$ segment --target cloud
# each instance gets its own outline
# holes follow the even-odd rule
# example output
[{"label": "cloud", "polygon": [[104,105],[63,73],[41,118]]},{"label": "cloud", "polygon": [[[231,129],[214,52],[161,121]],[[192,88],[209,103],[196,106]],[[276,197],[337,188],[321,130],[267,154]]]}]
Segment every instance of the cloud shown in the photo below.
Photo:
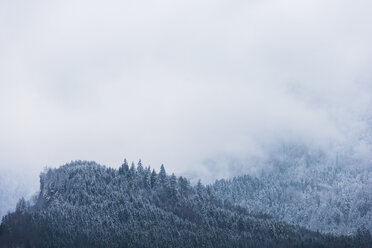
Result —
[{"label": "cloud", "polygon": [[[164,162],[170,172],[200,171],[200,177],[213,165],[222,169],[230,160],[239,165],[256,156],[264,156],[266,146],[280,142],[303,142],[322,147],[355,142],[369,127],[366,118],[370,116],[371,96],[372,30],[371,3],[367,1],[230,1],[104,1],[66,1],[62,2],[36,1],[32,3],[18,0],[0,4],[0,140],[0,167],[4,169],[12,167],[22,168],[26,171],[40,171],[44,165],[57,166],[69,160],[80,159],[92,160],[112,166],[118,166],[124,157],[131,159],[141,158],[155,167]],[[360,145],[357,150],[361,154],[368,154],[368,146]]]}]

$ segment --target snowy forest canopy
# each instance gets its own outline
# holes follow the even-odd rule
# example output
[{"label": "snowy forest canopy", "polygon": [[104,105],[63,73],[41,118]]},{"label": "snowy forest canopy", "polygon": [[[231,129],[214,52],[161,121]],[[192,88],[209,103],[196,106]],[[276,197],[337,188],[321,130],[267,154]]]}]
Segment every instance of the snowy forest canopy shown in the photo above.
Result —
[{"label": "snowy forest canopy", "polygon": [[[64,165],[57,169],[48,169],[40,175],[40,192],[29,201],[22,199],[18,202],[15,212],[10,213],[3,218],[0,228],[0,247],[68,247],[229,247],[367,247],[372,245],[371,232],[364,226],[360,226],[352,236],[337,236],[308,230],[297,225],[287,224],[263,212],[259,212],[248,204],[244,206],[234,205],[238,200],[223,190],[229,187],[247,188],[246,184],[265,190],[259,180],[248,177],[244,177],[230,181],[219,181],[215,184],[204,186],[200,182],[193,187],[186,178],[167,174],[163,165],[158,173],[149,167],[144,167],[141,162],[129,165],[126,160],[118,170],[99,165],[94,162],[77,161]],[[276,205],[276,200],[272,199],[272,204]],[[251,194],[256,194],[254,189]]]}]

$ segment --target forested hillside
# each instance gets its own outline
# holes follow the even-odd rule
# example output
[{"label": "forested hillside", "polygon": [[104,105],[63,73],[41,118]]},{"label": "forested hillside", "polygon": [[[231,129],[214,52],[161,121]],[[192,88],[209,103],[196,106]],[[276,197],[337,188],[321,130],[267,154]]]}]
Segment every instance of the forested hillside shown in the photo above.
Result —
[{"label": "forested hillside", "polygon": [[268,162],[270,169],[255,177],[246,175],[227,180],[218,180],[213,186],[214,192],[220,197],[247,208],[250,212],[269,214],[276,219],[303,226],[310,229],[341,234],[351,234],[356,232],[360,227],[364,227],[372,231],[372,168],[367,166],[359,166],[358,161],[346,156],[337,155],[332,158],[320,151],[314,152],[305,147],[293,146],[287,146],[283,152],[277,152]]},{"label": "forested hillside", "polygon": [[163,166],[158,174],[148,167],[144,168],[140,161],[136,167],[133,163],[129,168],[127,161],[117,170],[102,166],[92,162],[77,161],[63,166],[57,169],[48,169],[40,175],[40,192],[31,203],[21,199],[17,205],[16,212],[4,216],[0,228],[0,247],[372,247],[371,238],[367,231],[360,230],[356,236],[331,236],[307,230],[298,226],[289,225],[264,216],[252,215],[245,208],[233,206],[229,201],[218,199],[210,185],[206,187],[201,184],[192,187],[185,178],[167,175]]}]

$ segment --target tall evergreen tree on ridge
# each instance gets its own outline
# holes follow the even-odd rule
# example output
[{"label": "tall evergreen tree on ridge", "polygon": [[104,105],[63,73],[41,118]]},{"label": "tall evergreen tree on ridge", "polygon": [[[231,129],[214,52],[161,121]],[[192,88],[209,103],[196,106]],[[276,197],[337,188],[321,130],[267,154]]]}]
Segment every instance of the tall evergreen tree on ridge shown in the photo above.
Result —
[{"label": "tall evergreen tree on ridge", "polygon": [[149,190],[152,186],[151,185],[151,171],[150,167],[147,167],[144,172],[143,180],[143,184],[145,188],[145,189]]},{"label": "tall evergreen tree on ridge", "polygon": [[137,171],[140,175],[141,174],[145,171],[144,170],[141,159],[140,158],[137,164]]},{"label": "tall evergreen tree on ridge", "polygon": [[153,169],[151,174],[151,178],[150,180],[151,184],[151,188],[154,188],[157,184],[158,177],[156,172],[155,169]]},{"label": "tall evergreen tree on ridge", "polygon": [[123,174],[127,174],[129,170],[129,168],[128,163],[126,159],[124,159],[124,161],[120,168],[119,169],[119,173]]},{"label": "tall evergreen tree on ridge", "polygon": [[159,180],[162,185],[165,185],[167,182],[167,176],[164,165],[162,163],[161,165],[159,175]]}]

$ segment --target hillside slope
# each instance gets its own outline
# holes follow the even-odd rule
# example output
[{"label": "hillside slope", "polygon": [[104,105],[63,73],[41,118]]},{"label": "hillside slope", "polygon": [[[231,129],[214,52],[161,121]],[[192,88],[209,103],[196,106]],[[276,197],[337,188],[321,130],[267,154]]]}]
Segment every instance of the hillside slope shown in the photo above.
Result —
[{"label": "hillside slope", "polygon": [[268,214],[278,220],[300,225],[315,231],[329,232],[340,234],[352,234],[363,226],[372,232],[372,167],[358,165],[358,161],[353,160],[349,157],[338,155],[333,159],[321,152],[315,152],[303,147],[294,146],[286,147],[285,151],[274,156],[268,162],[272,168],[259,175],[255,176],[243,175],[228,180],[224,179],[216,181],[213,188],[216,195],[246,208],[251,212]]},{"label": "hillside slope", "polygon": [[117,170],[99,165],[93,162],[76,161],[56,169],[49,169],[40,175],[40,193],[31,203],[20,200],[14,213],[4,216],[0,229],[0,247],[367,247],[372,245],[369,233],[360,232],[356,237],[336,237],[306,230],[297,226],[290,225],[270,219],[249,214],[245,208],[235,207],[227,201],[222,201],[215,196],[211,187],[205,187],[199,183],[193,188],[185,178],[167,175],[163,166],[158,174],[148,168],[144,168],[140,162],[136,169],[133,163],[130,168],[126,162]]}]

